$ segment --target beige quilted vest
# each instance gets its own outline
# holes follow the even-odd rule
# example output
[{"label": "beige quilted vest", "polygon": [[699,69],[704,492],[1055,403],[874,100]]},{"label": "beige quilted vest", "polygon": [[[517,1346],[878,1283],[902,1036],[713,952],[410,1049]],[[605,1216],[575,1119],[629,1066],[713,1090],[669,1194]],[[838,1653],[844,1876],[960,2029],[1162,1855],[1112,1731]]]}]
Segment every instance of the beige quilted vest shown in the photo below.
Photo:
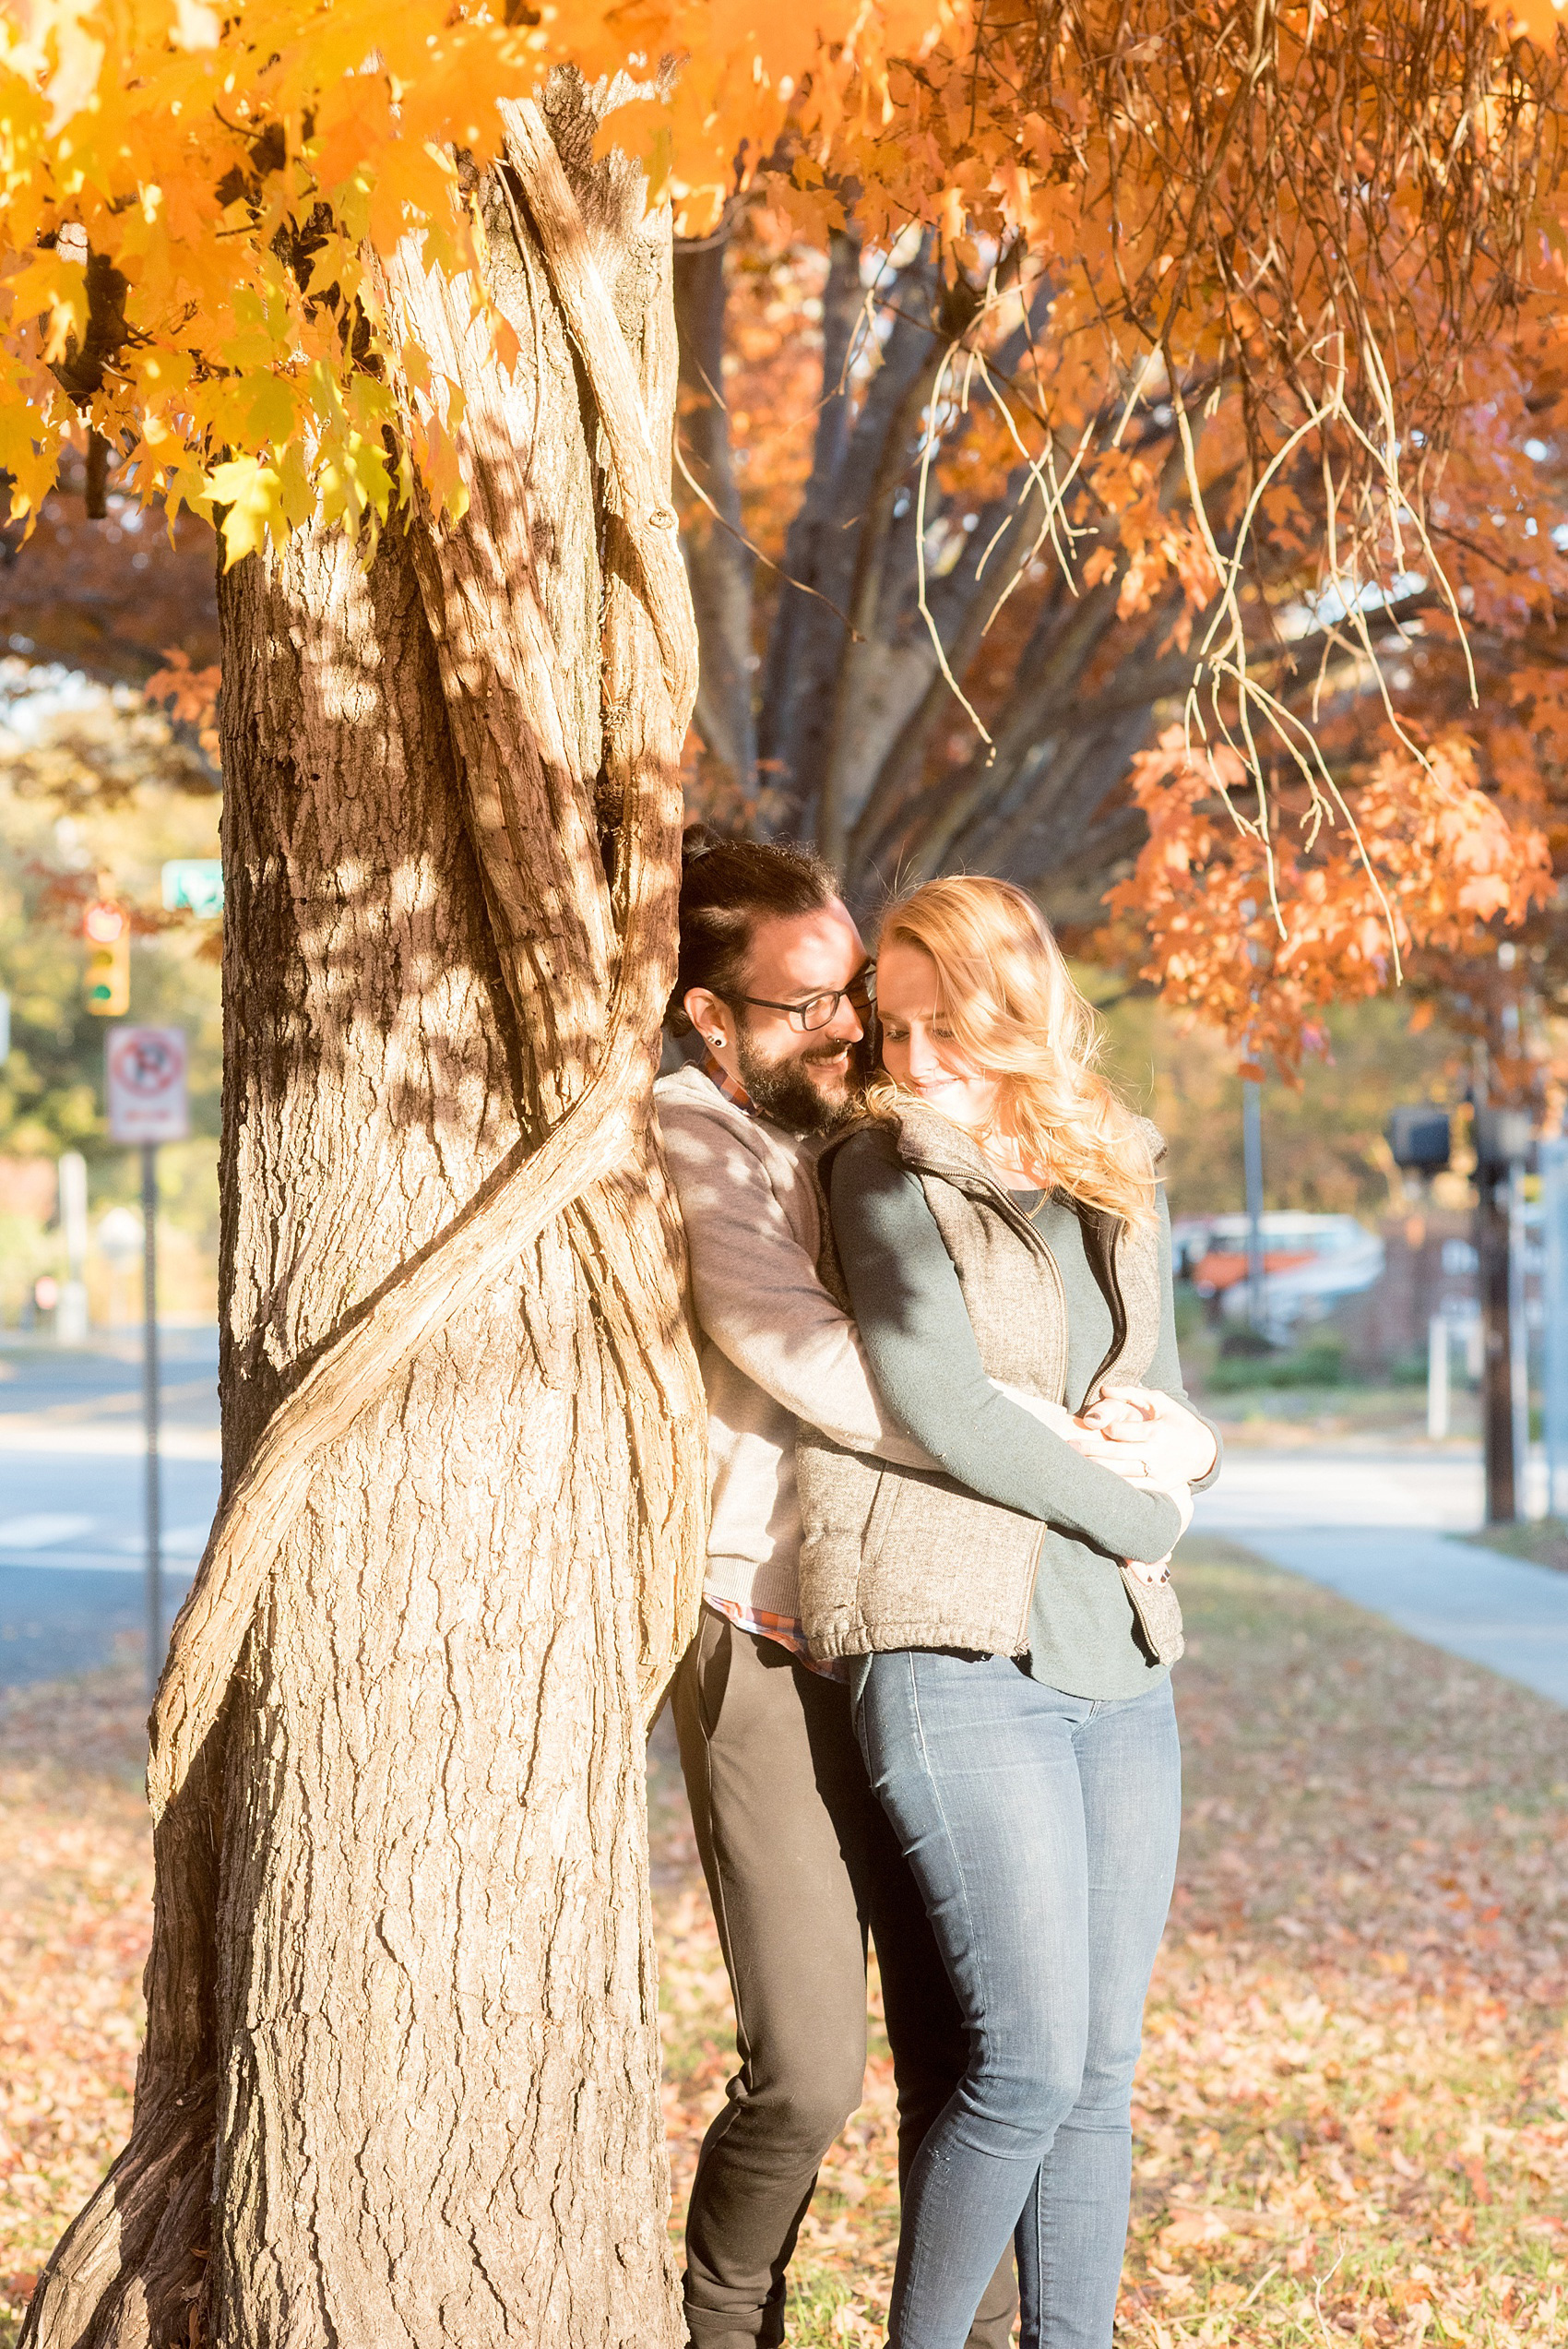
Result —
[{"label": "beige quilted vest", "polygon": [[[1039,1521],[980,1497],[944,1474],[882,1463],[844,1449],[802,1422],[796,1444],[802,1528],[800,1582],[803,1626],[814,1655],[830,1659],[912,1647],[945,1647],[1005,1655],[1023,1653],[1043,1527]],[[1052,1253],[966,1134],[934,1111],[915,1104],[883,1121],[921,1186],[962,1287],[983,1366],[989,1377],[1054,1402],[1063,1401],[1067,1349],[1063,1291]],[[1111,1308],[1114,1338],[1085,1397],[1091,1401],[1109,1379],[1136,1384],[1157,1348],[1160,1307],[1158,1235],[1132,1230],[1110,1213],[1079,1206],[1086,1254]],[[1149,1651],[1161,1662],[1180,1654],[1180,1614],[1168,1585],[1154,1592],[1123,1576]],[[830,1291],[848,1310],[847,1293],[830,1235],[819,1269]],[[837,1150],[864,1120],[831,1140],[818,1163],[821,1181]],[[1138,1121],[1156,1161],[1165,1147],[1156,1127]]]}]

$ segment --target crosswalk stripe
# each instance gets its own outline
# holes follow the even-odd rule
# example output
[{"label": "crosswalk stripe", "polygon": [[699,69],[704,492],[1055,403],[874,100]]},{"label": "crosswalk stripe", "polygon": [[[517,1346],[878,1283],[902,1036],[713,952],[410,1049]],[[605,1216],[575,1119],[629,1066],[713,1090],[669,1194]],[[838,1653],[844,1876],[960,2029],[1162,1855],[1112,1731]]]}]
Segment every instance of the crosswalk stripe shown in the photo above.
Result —
[{"label": "crosswalk stripe", "polygon": [[92,1516],[54,1512],[34,1511],[0,1521],[0,1550],[37,1550],[80,1536],[100,1521]]},{"label": "crosswalk stripe", "polygon": [[[169,1529],[160,1535],[160,1549],[164,1555],[199,1557],[206,1545],[211,1524],[208,1520]],[[145,1548],[145,1534],[117,1538],[110,1546],[121,1553],[141,1553]]]}]

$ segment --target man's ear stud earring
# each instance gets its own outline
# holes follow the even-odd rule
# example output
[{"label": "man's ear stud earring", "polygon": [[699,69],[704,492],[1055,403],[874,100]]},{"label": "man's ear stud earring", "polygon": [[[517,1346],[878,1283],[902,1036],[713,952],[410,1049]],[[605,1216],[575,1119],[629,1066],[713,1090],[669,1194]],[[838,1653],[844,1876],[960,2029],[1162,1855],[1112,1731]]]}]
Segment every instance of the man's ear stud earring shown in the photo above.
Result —
[{"label": "man's ear stud earring", "polygon": [[712,1044],[722,1046],[724,1040],[722,1031],[714,1031],[711,1036]]}]

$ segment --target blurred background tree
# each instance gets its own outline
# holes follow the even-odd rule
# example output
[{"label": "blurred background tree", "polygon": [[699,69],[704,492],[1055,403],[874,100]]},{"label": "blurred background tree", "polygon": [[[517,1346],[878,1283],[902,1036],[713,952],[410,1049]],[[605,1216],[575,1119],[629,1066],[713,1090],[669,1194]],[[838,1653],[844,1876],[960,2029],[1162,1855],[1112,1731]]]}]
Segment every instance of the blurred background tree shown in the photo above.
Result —
[{"label": "blurred background tree", "polygon": [[[1466,1056],[1461,1041],[1440,1024],[1412,1030],[1408,1000],[1388,996],[1331,1008],[1324,1021],[1323,1051],[1303,1066],[1299,1085],[1268,1080],[1264,1096],[1265,1190],[1269,1209],[1353,1214],[1373,1222],[1405,1202],[1384,1136],[1390,1107],[1396,1100],[1453,1099],[1463,1081]],[[1106,1067],[1166,1136],[1168,1193],[1173,1217],[1239,1211],[1244,1207],[1241,1131],[1241,1082],[1235,1052],[1213,1031],[1181,1021],[1148,990],[1123,990],[1099,971],[1079,967],[1087,994],[1102,1001],[1107,1030]]]},{"label": "blurred background tree", "polygon": [[[842,864],[860,908],[935,869],[1001,870],[1036,892],[1072,944],[1135,973],[1243,1047],[1289,1066],[1315,1045],[1328,1003],[1379,992],[1399,974],[1490,1040],[1506,1089],[1532,1079],[1503,1032],[1520,982],[1497,980],[1497,936],[1522,928],[1526,960],[1556,972],[1557,881],[1566,853],[1559,626],[1568,590],[1561,266],[1540,243],[1482,268],[1501,332],[1444,377],[1443,464],[1425,472],[1420,426],[1404,444],[1428,503],[1402,550],[1335,543],[1346,524],[1317,443],[1305,438],[1262,488],[1244,454],[1247,377],[1239,345],[1204,348],[1178,380],[1154,361],[1137,377],[1093,365],[1071,270],[1044,267],[968,337],[963,366],[948,369],[955,295],[929,239],[911,234],[873,259],[846,233],[823,249],[761,194],[734,208],[725,232],[678,250],[685,545],[702,636],[702,675],[690,761],[692,799],[722,826],[811,834]],[[1422,364],[1451,293],[1417,239],[1384,267],[1400,364]],[[1193,679],[1229,628],[1222,576],[1247,633],[1251,675],[1277,724]],[[1269,806],[1218,735],[1217,722],[1254,745]],[[1540,163],[1525,135],[1499,174]]]}]

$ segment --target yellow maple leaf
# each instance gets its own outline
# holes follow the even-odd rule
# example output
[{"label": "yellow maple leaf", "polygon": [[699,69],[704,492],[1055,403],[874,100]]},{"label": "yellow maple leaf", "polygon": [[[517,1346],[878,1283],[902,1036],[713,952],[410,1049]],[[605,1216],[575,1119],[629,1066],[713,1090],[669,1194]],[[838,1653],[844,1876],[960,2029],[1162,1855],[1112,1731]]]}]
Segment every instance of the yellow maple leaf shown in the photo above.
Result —
[{"label": "yellow maple leaf", "polygon": [[86,268],[54,250],[38,253],[5,281],[4,292],[10,296],[13,317],[18,320],[38,316],[47,320],[44,355],[51,364],[64,358],[70,340],[80,341],[87,333],[89,304]]},{"label": "yellow maple leaf", "polygon": [[226,571],[249,554],[259,551],[268,538],[280,544],[286,530],[278,470],[249,456],[240,456],[212,467],[204,478],[203,499],[210,510],[222,509],[221,527]]}]

